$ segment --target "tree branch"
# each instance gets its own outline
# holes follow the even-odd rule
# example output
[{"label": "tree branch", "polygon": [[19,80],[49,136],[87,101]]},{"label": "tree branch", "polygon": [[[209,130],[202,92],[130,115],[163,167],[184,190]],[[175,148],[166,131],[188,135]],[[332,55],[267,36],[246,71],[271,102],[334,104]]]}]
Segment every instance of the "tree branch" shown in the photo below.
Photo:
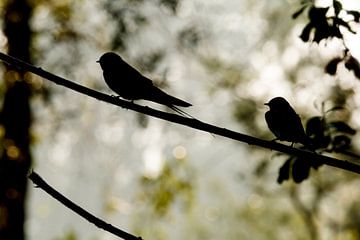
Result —
[{"label": "tree branch", "polygon": [[96,217],[70,200],[60,193],[53,188],[42,179],[38,174],[33,171],[29,174],[28,178],[38,187],[42,189],[46,192],[51,196],[76,213],[87,220],[91,223],[102,229],[115,235],[126,240],[141,240],[141,237],[137,237],[133,235],[115,227],[108,223]]},{"label": "tree branch", "polygon": [[176,123],[196,129],[246,143],[252,145],[273,150],[287,154],[297,156],[308,160],[349,171],[355,173],[360,174],[360,165],[345,160],[341,160],[327,156],[317,154],[317,153],[287,146],[273,141],[268,141],[223,128],[218,127],[192,118],[189,118],[175,114],[159,111],[146,106],[143,106],[127,101],[90,89],[71,81],[65,79],[15,58],[0,52],[0,59],[9,64],[22,69],[28,71],[53,82],[71,89],[78,92],[108,103],[124,108],[129,109],[161,119]]}]

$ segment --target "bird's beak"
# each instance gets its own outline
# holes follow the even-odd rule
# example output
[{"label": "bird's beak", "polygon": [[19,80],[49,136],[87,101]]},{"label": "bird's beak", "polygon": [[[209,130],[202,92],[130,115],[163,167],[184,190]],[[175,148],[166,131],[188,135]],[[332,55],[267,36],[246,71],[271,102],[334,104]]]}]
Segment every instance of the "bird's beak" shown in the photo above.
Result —
[{"label": "bird's beak", "polygon": [[95,61],[98,63],[100,63],[100,60]]},{"label": "bird's beak", "polygon": [[264,103],[264,105],[268,106],[270,104],[268,103]]}]

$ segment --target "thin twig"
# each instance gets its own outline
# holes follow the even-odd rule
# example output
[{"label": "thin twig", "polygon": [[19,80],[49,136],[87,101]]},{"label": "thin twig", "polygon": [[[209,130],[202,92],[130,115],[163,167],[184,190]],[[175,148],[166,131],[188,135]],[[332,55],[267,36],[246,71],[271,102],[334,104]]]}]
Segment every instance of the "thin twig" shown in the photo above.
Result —
[{"label": "thin twig", "polygon": [[87,220],[95,225],[100,228],[117,236],[126,240],[141,240],[141,237],[137,237],[118,228],[117,228],[110,224],[96,217],[67,198],[52,187],[48,184],[36,173],[33,170],[28,177],[35,185],[43,190],[51,196],[76,213]]},{"label": "thin twig", "polygon": [[360,165],[348,161],[317,154],[317,153],[287,146],[273,141],[264,140],[237,132],[206,123],[193,118],[189,118],[175,114],[164,112],[150,108],[150,107],[138,105],[132,102],[126,101],[88,88],[43,70],[18,59],[2,53],[0,51],[0,59],[9,64],[22,69],[33,73],[55,83],[66,87],[78,92],[95,98],[102,101],[141,113],[172,122],[221,136],[246,143],[252,145],[273,150],[287,154],[300,157],[309,161],[313,161],[359,174],[360,174]]}]

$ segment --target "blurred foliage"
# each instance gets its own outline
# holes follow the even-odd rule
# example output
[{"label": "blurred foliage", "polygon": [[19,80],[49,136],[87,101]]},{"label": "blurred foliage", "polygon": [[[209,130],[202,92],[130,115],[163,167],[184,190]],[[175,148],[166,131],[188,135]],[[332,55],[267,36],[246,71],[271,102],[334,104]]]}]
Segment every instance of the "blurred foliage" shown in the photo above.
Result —
[{"label": "blurred foliage", "polygon": [[159,216],[164,216],[170,211],[171,207],[177,203],[185,210],[187,210],[191,208],[194,198],[194,194],[195,194],[193,186],[194,177],[187,165],[185,159],[178,159],[170,162],[166,162],[158,176],[152,177],[143,176],[141,179],[141,183],[143,192],[139,195],[142,201],[146,201],[147,205],[152,208],[154,213]]},{"label": "blurred foliage", "polygon": [[[115,30],[112,40],[111,49],[117,49],[120,51],[125,51],[127,47],[126,48],[127,39],[131,34],[135,34],[143,28],[148,22],[148,20],[144,13],[140,10],[141,4],[145,4],[143,0],[132,0],[118,1],[106,0],[103,5],[104,8],[112,19],[115,24]],[[177,8],[180,1],[178,0],[156,0],[156,2],[167,9],[169,9],[172,14],[176,14]]]},{"label": "blurred foliage", "polygon": [[178,6],[180,1],[178,0],[160,0],[160,4],[164,6],[170,10],[174,13],[178,12],[177,11]]},{"label": "blurred foliage", "polygon": [[236,120],[240,122],[243,121],[248,123],[246,127],[248,131],[255,135],[259,136],[264,135],[263,131],[262,131],[258,129],[256,121],[253,120],[257,117],[257,112],[253,110],[256,109],[258,105],[256,101],[253,99],[244,99],[246,98],[236,101],[234,108],[233,114]]},{"label": "blurred foliage", "polygon": [[111,49],[117,49],[123,52],[126,48],[126,41],[128,36],[135,33],[142,27],[147,23],[147,19],[138,9],[139,5],[144,1],[140,0],[133,0],[121,1],[116,1],[106,0],[103,6],[104,8],[112,19],[115,25],[115,31],[112,40]]},{"label": "blurred foliage", "polygon": [[78,238],[76,234],[73,230],[71,230],[64,234],[64,236],[56,238],[55,240],[77,240]]},{"label": "blurred foliage", "polygon": [[334,226],[345,230],[350,236],[349,239],[360,239],[360,205],[357,203],[353,203],[349,208],[347,211],[348,211],[347,215],[348,217],[344,223],[343,222],[342,226]]},{"label": "blurred foliage", "polygon": [[218,90],[222,88],[234,90],[237,85],[246,81],[250,81],[244,77],[242,66],[237,66],[239,65],[225,63],[216,58],[212,57],[201,57],[201,62],[206,69],[213,77],[216,82],[210,90],[210,93],[216,92]]},{"label": "blurred foliage", "polygon": [[186,48],[191,49],[192,49],[198,45],[201,39],[201,36],[198,30],[195,26],[189,26],[187,27],[186,27],[179,32],[177,38],[180,45]]},{"label": "blurred foliage", "polygon": [[135,65],[141,66],[142,72],[149,73],[150,73],[156,70],[156,68],[163,59],[165,54],[164,51],[160,50],[158,50],[140,57],[136,60],[137,64]]}]

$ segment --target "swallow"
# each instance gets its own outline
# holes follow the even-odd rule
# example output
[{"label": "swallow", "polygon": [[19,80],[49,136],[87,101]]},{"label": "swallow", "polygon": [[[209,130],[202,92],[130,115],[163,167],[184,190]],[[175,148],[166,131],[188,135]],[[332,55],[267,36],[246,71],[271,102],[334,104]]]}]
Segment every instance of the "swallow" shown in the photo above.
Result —
[{"label": "swallow", "polygon": [[176,106],[183,107],[187,107],[192,106],[192,104],[168,94],[154,85],[152,80],[144,76],[137,70],[126,62],[117,54],[113,52],[104,53],[97,62],[99,63],[103,71],[103,76],[105,81],[109,88],[123,98],[132,101],[142,99],[158,103],[166,106],[181,114],[190,116]]},{"label": "swallow", "polygon": [[276,137],[279,141],[287,141],[292,143],[300,143],[307,147],[311,147],[311,143],[309,138],[306,134],[303,127],[301,120],[299,116],[291,106],[284,98],[280,97],[272,98],[268,103],[264,103],[271,109],[265,113],[265,119],[268,127]]}]

